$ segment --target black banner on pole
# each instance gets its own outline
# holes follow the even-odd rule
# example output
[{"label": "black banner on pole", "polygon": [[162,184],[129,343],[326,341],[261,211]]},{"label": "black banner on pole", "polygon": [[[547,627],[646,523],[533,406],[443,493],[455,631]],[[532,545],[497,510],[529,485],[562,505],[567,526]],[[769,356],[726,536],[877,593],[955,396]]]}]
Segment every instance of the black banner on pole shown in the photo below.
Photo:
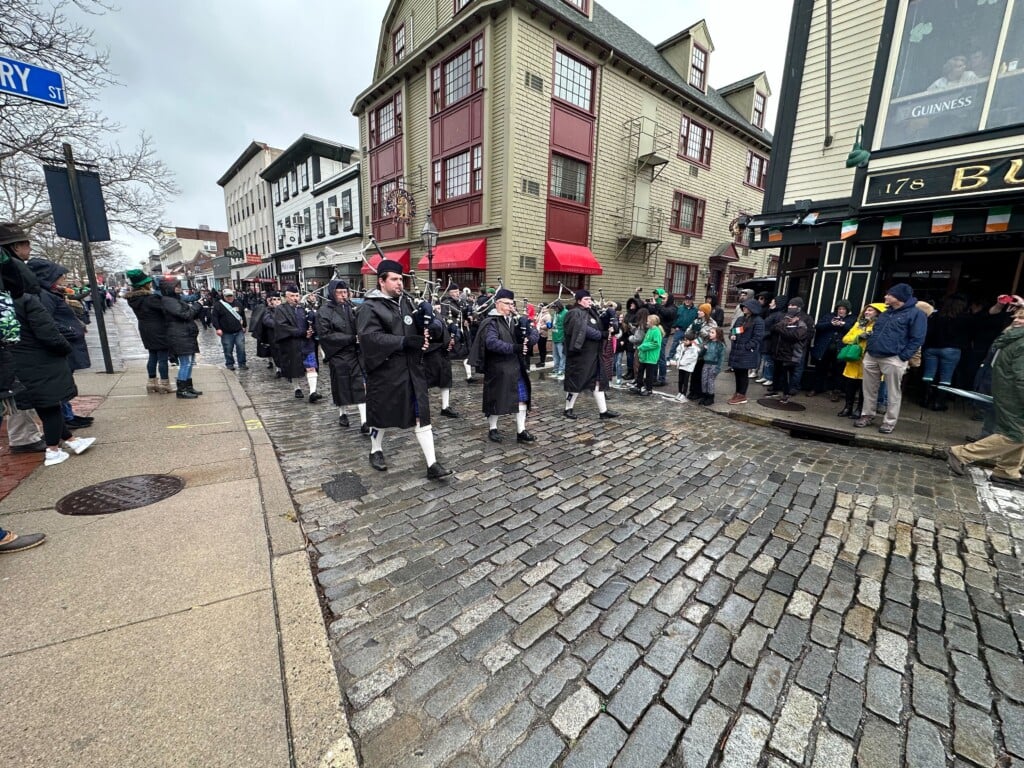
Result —
[{"label": "black banner on pole", "polygon": [[[44,165],[44,173],[57,234],[64,238],[81,242],[82,238],[77,221],[67,168],[48,165]],[[111,241],[102,192],[99,174],[95,172],[78,170],[76,174],[82,203],[88,238],[89,242]]]}]

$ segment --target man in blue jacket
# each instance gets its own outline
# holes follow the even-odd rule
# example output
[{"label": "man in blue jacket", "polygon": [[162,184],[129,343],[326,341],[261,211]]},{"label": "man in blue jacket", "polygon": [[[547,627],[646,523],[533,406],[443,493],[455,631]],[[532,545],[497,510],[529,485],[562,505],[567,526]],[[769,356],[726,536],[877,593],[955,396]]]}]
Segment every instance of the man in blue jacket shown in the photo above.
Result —
[{"label": "man in blue jacket", "polygon": [[884,301],[889,310],[880,315],[868,340],[863,360],[863,415],[853,426],[861,428],[871,425],[876,408],[880,380],[883,375],[887,383],[888,405],[879,432],[886,434],[893,432],[899,416],[902,393],[902,379],[910,359],[922,345],[927,331],[927,316],[916,307],[917,301],[910,286],[904,283],[899,283],[892,286],[885,294]]}]

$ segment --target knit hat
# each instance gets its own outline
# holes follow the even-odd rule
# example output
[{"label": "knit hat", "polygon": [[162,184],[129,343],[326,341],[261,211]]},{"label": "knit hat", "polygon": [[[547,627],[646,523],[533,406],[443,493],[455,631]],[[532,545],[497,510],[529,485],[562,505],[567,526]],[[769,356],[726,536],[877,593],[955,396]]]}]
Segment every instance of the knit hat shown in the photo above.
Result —
[{"label": "knit hat", "polygon": [[698,306],[698,310],[703,313],[706,318],[711,316],[712,310],[712,306],[708,303],[703,303]]},{"label": "knit hat", "polygon": [[133,289],[137,289],[147,284],[152,283],[152,277],[145,274],[141,269],[131,269],[126,271],[125,275],[130,282]]},{"label": "knit hat", "polygon": [[907,283],[899,283],[894,285],[886,291],[886,294],[891,296],[901,302],[906,303],[913,295],[913,290]]},{"label": "knit hat", "polygon": [[401,275],[403,274],[403,269],[401,264],[396,261],[388,259],[383,259],[376,265],[376,273],[379,276],[385,273],[391,273]]},{"label": "knit hat", "polygon": [[804,300],[798,296],[790,298],[787,306],[794,306],[803,309],[805,305]]},{"label": "knit hat", "polygon": [[848,313],[852,312],[852,304],[847,300],[843,299],[843,300],[838,301],[836,305],[836,309],[841,308],[845,308]]},{"label": "knit hat", "polygon": [[499,288],[494,295],[495,301],[502,300],[514,300],[515,296],[513,291],[505,288]]},{"label": "knit hat", "polygon": [[341,289],[348,290],[350,285],[344,280],[338,280],[334,286],[333,290]]},{"label": "knit hat", "polygon": [[0,222],[0,245],[7,245],[29,241],[29,237],[23,229],[12,222]]},{"label": "knit hat", "polygon": [[461,290],[459,285],[455,283],[450,283],[448,286],[447,290],[449,291],[456,290]]},{"label": "knit hat", "polygon": [[[295,285],[287,285],[283,288],[285,293],[299,293],[299,286]],[[382,264],[385,262],[381,262]]]}]

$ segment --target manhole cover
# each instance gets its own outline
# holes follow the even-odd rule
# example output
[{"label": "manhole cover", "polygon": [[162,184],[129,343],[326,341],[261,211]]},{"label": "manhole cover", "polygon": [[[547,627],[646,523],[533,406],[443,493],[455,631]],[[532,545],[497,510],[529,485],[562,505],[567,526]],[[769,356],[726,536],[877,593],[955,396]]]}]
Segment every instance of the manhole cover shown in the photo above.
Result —
[{"label": "manhole cover", "polygon": [[340,501],[361,499],[367,492],[358,475],[352,472],[346,472],[336,476],[333,480],[322,484],[322,489],[327,496],[335,501]]},{"label": "manhole cover", "polygon": [[87,487],[65,496],[57,503],[56,508],[59,513],[74,516],[108,514],[143,507],[169,497],[179,492],[185,486],[185,481],[181,478],[169,475],[138,475],[118,479]]}]

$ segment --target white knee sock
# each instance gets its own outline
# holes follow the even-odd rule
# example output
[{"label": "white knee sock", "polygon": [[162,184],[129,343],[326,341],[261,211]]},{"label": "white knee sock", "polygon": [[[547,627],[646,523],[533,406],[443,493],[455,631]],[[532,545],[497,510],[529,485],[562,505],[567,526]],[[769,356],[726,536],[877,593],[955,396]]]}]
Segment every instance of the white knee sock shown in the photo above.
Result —
[{"label": "white knee sock", "polygon": [[383,429],[372,428],[370,432],[371,446],[371,452],[375,452],[382,451],[382,444],[384,433]]},{"label": "white knee sock", "polygon": [[450,400],[450,388],[441,388],[441,401],[442,409],[446,409],[449,408]]},{"label": "white knee sock", "polygon": [[488,427],[492,430],[497,429],[498,423],[498,416],[494,415],[488,417]]},{"label": "white knee sock", "polygon": [[360,416],[360,423],[361,425],[366,423],[366,403],[361,403],[356,405]]},{"label": "white knee sock", "polygon": [[595,389],[593,394],[596,403],[598,407],[599,413],[604,413],[607,409],[606,398],[604,392],[597,389]]},{"label": "white knee sock", "polygon": [[345,407],[341,406],[340,408],[339,406],[339,416],[342,416],[346,415]]},{"label": "white knee sock", "polygon": [[417,440],[423,452],[428,468],[436,463],[436,459],[434,445],[432,430],[430,425],[420,426],[415,427],[414,431]]},{"label": "white knee sock", "polygon": [[578,397],[578,393],[568,393],[566,399],[565,410],[569,410],[573,409],[575,402]]},{"label": "white knee sock", "polygon": [[463,363],[465,370],[466,374],[466,378],[468,379],[472,378],[473,374],[472,368],[468,360],[464,360]]},{"label": "white knee sock", "polygon": [[317,371],[306,371],[306,377],[309,387],[310,392],[311,394],[317,391],[318,375]]},{"label": "white knee sock", "polygon": [[519,407],[516,417],[517,434],[525,431],[526,425],[527,407],[525,403],[519,403]]}]

